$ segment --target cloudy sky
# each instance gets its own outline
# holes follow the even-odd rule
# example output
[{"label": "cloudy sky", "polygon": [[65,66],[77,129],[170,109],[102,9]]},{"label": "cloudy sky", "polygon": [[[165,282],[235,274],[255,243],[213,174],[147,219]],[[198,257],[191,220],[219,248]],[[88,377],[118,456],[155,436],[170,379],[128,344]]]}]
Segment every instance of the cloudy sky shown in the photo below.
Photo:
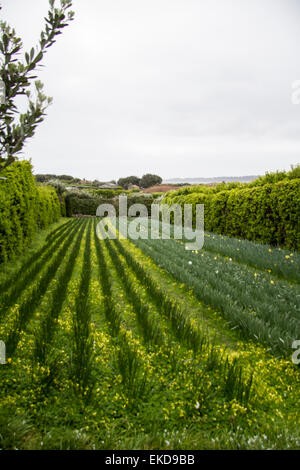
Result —
[{"label": "cloudy sky", "polygon": [[[44,83],[46,93],[55,100],[34,138],[25,147],[24,158],[32,158],[35,173],[69,174],[90,179],[110,180],[133,174],[156,173],[166,179],[174,177],[203,177],[260,174],[278,169],[287,169],[300,162],[300,105],[291,104],[292,83],[300,77],[300,0],[72,0],[76,18],[48,51],[39,76]],[[37,43],[48,6],[48,0],[0,0],[3,8],[0,16],[14,26],[24,43],[24,52]]]}]

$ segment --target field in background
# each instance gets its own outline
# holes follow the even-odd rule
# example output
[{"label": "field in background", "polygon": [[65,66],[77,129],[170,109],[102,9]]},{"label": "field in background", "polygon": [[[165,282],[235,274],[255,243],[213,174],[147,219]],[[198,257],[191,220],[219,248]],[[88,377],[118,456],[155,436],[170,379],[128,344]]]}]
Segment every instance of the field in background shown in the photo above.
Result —
[{"label": "field in background", "polygon": [[149,188],[144,189],[140,190],[144,193],[165,193],[169,191],[175,191],[181,188],[179,186],[171,184],[161,184],[159,185],[153,186]]}]

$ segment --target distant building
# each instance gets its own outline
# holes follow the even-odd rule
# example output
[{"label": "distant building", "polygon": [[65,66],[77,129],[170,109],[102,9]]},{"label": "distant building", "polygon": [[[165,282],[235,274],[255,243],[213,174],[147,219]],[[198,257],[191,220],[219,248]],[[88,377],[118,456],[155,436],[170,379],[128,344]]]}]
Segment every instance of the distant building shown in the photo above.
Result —
[{"label": "distant building", "polygon": [[101,185],[97,188],[100,189],[120,189],[122,188],[118,185],[113,183],[105,183]]}]

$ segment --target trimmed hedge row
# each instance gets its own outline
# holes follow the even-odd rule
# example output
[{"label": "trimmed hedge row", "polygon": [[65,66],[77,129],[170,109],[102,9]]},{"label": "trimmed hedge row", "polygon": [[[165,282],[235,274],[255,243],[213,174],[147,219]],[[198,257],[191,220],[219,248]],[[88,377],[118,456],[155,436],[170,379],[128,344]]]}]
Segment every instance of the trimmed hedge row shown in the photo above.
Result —
[{"label": "trimmed hedge row", "polygon": [[65,209],[67,217],[71,217],[78,214],[85,215],[89,215],[93,216],[96,215],[96,211],[98,206],[102,204],[112,204],[118,212],[118,196],[122,194],[127,194],[128,200],[134,195],[132,190],[130,191],[126,191],[122,189],[99,189],[91,192],[85,191],[80,191],[76,190],[65,193]]},{"label": "trimmed hedge row", "polygon": [[58,220],[62,214],[60,202],[57,194],[54,188],[49,186],[39,186],[38,189],[37,212],[37,224],[39,228],[44,228]]},{"label": "trimmed hedge row", "polygon": [[100,204],[110,202],[106,199],[101,198],[94,195],[86,192],[82,192],[78,191],[79,192],[74,192],[66,193],[65,197],[66,215],[67,217],[71,217],[78,214],[95,216],[97,208]]},{"label": "trimmed hedge row", "polygon": [[131,194],[139,192],[139,189],[126,190],[124,189],[96,189],[98,190],[94,190],[95,195],[99,196],[104,198],[111,199],[122,194],[131,195]]},{"label": "trimmed hedge row", "polygon": [[32,240],[39,228],[44,228],[50,224],[58,220],[61,215],[60,203],[58,197],[54,188],[44,186],[38,187],[31,170],[31,164],[27,161],[14,163],[1,172],[0,187],[0,262],[4,262],[21,252]]},{"label": "trimmed hedge row", "polygon": [[[81,192],[70,192],[65,195],[66,211],[66,215],[70,217],[77,214],[86,215],[91,215],[95,217],[98,206],[102,204],[109,204],[113,205],[116,211],[117,216],[119,212],[119,196],[115,196],[114,198],[107,199],[106,197],[102,198],[86,192]],[[149,214],[151,210],[151,205],[155,199],[152,194],[146,194],[134,193],[130,194],[123,191],[123,192],[127,197],[127,205],[128,209],[134,204],[142,204],[146,206]]]},{"label": "trimmed hedge row", "polygon": [[269,244],[274,246],[278,245],[289,249],[300,250],[300,179],[293,180],[284,180],[274,184],[266,184],[255,187],[234,188],[226,191],[201,193],[197,192],[184,195],[180,194],[170,193],[164,198],[163,202],[169,205],[176,204],[205,204],[205,230],[234,237],[238,237]]}]

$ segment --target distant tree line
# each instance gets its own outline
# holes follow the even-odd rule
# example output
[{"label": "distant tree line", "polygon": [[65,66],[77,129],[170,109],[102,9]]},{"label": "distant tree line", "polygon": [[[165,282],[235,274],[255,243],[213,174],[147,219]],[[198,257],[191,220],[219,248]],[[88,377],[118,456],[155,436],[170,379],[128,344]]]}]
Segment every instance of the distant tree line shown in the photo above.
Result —
[{"label": "distant tree line", "polygon": [[152,174],[145,174],[140,178],[136,176],[129,176],[124,178],[120,178],[117,183],[119,183],[117,184],[127,190],[130,185],[135,185],[140,187],[142,188],[146,188],[157,185],[162,183],[162,179],[160,176]]},{"label": "distant tree line", "polygon": [[[115,180],[109,181],[112,183],[117,184],[124,189],[127,190],[130,185],[135,185],[141,188],[147,188],[153,186],[158,185],[162,183],[162,179],[160,176],[152,174],[145,174],[140,178],[136,176],[129,176],[124,178],[120,178],[117,182]],[[42,183],[46,183],[50,181],[58,180],[65,183],[70,184],[78,184],[86,181],[79,178],[74,178],[73,176],[67,175],[43,174],[36,174],[35,177],[37,182]],[[93,182],[86,182],[94,186],[99,186],[104,183],[95,179]]]},{"label": "distant tree line", "polygon": [[80,183],[81,181],[81,179],[79,178],[75,178],[69,175],[64,175],[46,174],[36,174],[35,177],[36,181],[40,183],[44,183],[49,181],[52,180],[58,180],[70,183]]}]

